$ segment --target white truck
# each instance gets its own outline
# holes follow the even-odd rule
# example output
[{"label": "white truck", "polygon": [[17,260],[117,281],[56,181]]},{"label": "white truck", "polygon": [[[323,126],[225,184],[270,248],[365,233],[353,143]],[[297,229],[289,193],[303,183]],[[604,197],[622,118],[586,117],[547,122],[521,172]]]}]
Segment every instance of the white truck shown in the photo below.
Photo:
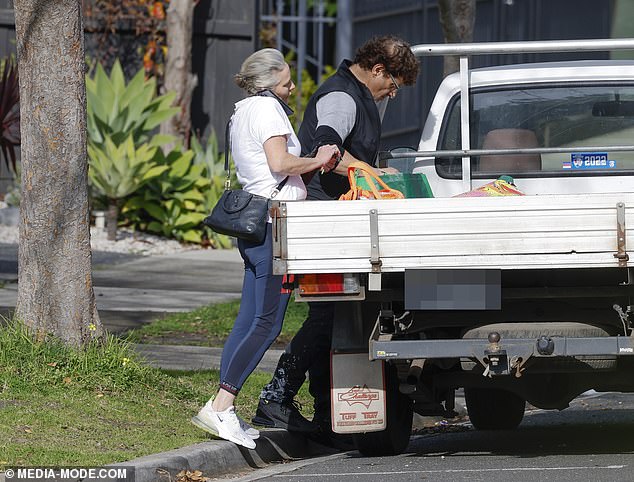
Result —
[{"label": "white truck", "polygon": [[[455,390],[463,387],[469,418],[476,429],[512,429],[521,423],[527,402],[542,409],[561,409],[585,390],[634,392],[634,340],[632,336],[634,273],[625,244],[634,233],[634,61],[579,61],[515,65],[468,70],[468,55],[634,49],[634,39],[528,42],[414,46],[416,55],[460,55],[461,72],[448,76],[440,85],[422,133],[417,152],[385,153],[383,162],[409,172],[424,173],[433,191],[433,199],[274,202],[274,271],[295,276],[296,300],[337,300],[332,349],[332,383],[333,431],[353,434],[358,449],[365,455],[398,454],[408,446],[413,414],[451,416],[455,411]],[[497,179],[501,175],[511,175],[524,196],[492,197],[452,197]]]}]

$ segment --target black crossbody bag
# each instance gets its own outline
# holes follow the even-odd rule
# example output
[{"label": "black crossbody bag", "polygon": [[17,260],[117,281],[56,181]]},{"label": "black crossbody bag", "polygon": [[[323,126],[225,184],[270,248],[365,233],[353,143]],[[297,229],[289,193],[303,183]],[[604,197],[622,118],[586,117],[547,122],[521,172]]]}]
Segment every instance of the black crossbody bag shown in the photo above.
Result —
[{"label": "black crossbody bag", "polygon": [[[253,194],[241,189],[230,189],[230,168],[229,161],[230,139],[230,130],[231,120],[228,121],[225,132],[225,163],[224,167],[227,174],[224,192],[208,216],[202,222],[217,233],[228,235],[254,243],[261,243],[265,237],[269,208],[269,198]],[[288,176],[278,184],[271,194],[271,198],[275,197],[288,180]]]}]

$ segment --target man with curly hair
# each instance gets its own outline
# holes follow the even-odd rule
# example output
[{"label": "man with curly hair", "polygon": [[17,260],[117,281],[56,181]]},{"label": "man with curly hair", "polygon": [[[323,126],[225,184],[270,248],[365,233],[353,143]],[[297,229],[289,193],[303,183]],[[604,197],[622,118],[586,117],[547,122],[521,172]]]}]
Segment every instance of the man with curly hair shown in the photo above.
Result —
[{"label": "man with curly hair", "polygon": [[[347,166],[354,161],[363,161],[375,167],[381,134],[381,112],[389,98],[394,98],[401,87],[415,84],[419,66],[408,43],[397,37],[389,35],[372,38],[357,50],[353,61],[344,60],[334,75],[327,79],[309,100],[298,135],[304,156],[315,151],[322,145],[337,144],[341,154],[341,161],[331,172],[316,173],[307,185],[308,199],[335,200],[349,189]],[[262,391],[254,423],[267,426],[302,432],[320,432],[326,438],[332,435],[330,427],[330,352],[335,303],[331,302],[309,303],[309,315],[280,358],[274,376]],[[308,370],[310,383],[309,389],[315,400],[315,415],[312,422],[305,419],[297,408],[294,398],[304,381]],[[279,313],[283,317],[285,303]]]}]

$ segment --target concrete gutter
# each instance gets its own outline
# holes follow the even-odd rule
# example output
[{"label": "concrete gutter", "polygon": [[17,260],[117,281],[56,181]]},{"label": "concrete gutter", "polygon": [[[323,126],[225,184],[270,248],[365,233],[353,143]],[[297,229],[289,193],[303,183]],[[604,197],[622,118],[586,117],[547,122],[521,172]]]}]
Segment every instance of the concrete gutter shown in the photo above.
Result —
[{"label": "concrete gutter", "polygon": [[183,470],[192,472],[201,471],[205,477],[215,478],[225,475],[246,472],[265,467],[272,462],[279,462],[332,454],[340,452],[335,449],[317,444],[300,435],[278,429],[261,430],[261,436],[256,442],[256,449],[250,450],[227,441],[217,440],[201,443],[167,452],[147,456],[108,467],[134,467],[134,475],[126,480],[133,482],[171,482],[176,480],[176,475]]},{"label": "concrete gutter", "polygon": [[[261,436],[256,442],[257,446],[253,451],[224,440],[213,440],[165,452],[142,457],[125,462],[105,466],[109,468],[127,468],[127,475],[126,479],[106,479],[107,482],[174,482],[178,473],[182,471],[190,472],[201,471],[204,477],[216,478],[231,474],[237,474],[267,467],[270,463],[296,460],[339,453],[339,450],[317,444],[300,435],[278,429],[268,429],[261,432]],[[6,477],[4,472],[0,472],[0,482],[11,482],[19,479]],[[93,482],[94,479],[85,478],[82,482]],[[103,478],[98,482],[104,482]]]}]

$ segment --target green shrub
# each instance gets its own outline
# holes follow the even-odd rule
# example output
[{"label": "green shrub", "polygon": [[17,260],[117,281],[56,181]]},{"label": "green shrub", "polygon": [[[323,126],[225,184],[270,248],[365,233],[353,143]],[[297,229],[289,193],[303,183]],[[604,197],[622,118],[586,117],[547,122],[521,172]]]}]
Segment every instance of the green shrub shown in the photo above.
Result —
[{"label": "green shrub", "polygon": [[[207,140],[206,147],[203,147],[196,137],[192,137],[191,146],[194,153],[194,164],[205,166],[206,174],[210,184],[204,193],[203,212],[210,213],[212,209],[220,198],[225,189],[226,173],[224,166],[224,153],[219,152],[217,137],[213,129]],[[233,241],[231,237],[219,234],[207,227],[203,225],[203,237],[212,247],[225,249],[233,247]],[[231,169],[231,177],[230,184],[233,188],[238,186],[235,169]]]},{"label": "green shrub", "polygon": [[157,135],[151,143],[143,143],[136,147],[131,135],[118,146],[107,133],[102,144],[88,143],[88,152],[90,160],[89,178],[93,187],[101,194],[106,197],[108,204],[107,220],[108,232],[108,239],[115,240],[116,236],[116,229],[119,216],[119,206],[123,199],[139,190],[143,186],[170,168],[165,165],[160,165],[157,161],[157,153],[161,152],[157,144],[161,141]]},{"label": "green shrub", "polygon": [[[147,231],[174,238],[186,242],[209,245],[215,248],[230,248],[234,245],[230,237],[217,234],[202,224],[202,220],[207,216],[222,194],[226,177],[224,166],[224,155],[218,152],[217,138],[212,131],[205,147],[194,136],[191,150],[183,150],[180,143],[166,156],[158,152],[155,158],[158,164],[167,167],[162,174],[149,182],[142,190],[125,202],[122,211],[126,223],[136,229]],[[232,185],[238,185],[232,170]]]},{"label": "green shrub", "polygon": [[177,145],[167,156],[160,152],[155,155],[156,162],[164,169],[161,175],[151,180],[142,192],[126,201],[122,211],[133,227],[191,243],[202,243],[201,223],[206,214],[204,193],[209,189],[210,183],[205,174],[205,166],[194,163],[194,152],[190,150],[183,151],[181,146]]},{"label": "green shrub", "polygon": [[159,124],[175,115],[181,110],[177,107],[171,107],[175,97],[174,91],[161,96],[156,96],[156,80],[152,78],[146,79],[142,68],[127,84],[120,64],[117,60],[108,76],[100,63],[97,67],[93,78],[86,75],[88,152],[90,164],[89,177],[93,187],[101,194],[107,198],[108,210],[107,219],[108,239],[115,240],[120,205],[124,199],[135,192],[150,179],[165,170],[164,166],[158,167],[155,158],[159,146],[175,141],[171,136],[151,135]]}]

